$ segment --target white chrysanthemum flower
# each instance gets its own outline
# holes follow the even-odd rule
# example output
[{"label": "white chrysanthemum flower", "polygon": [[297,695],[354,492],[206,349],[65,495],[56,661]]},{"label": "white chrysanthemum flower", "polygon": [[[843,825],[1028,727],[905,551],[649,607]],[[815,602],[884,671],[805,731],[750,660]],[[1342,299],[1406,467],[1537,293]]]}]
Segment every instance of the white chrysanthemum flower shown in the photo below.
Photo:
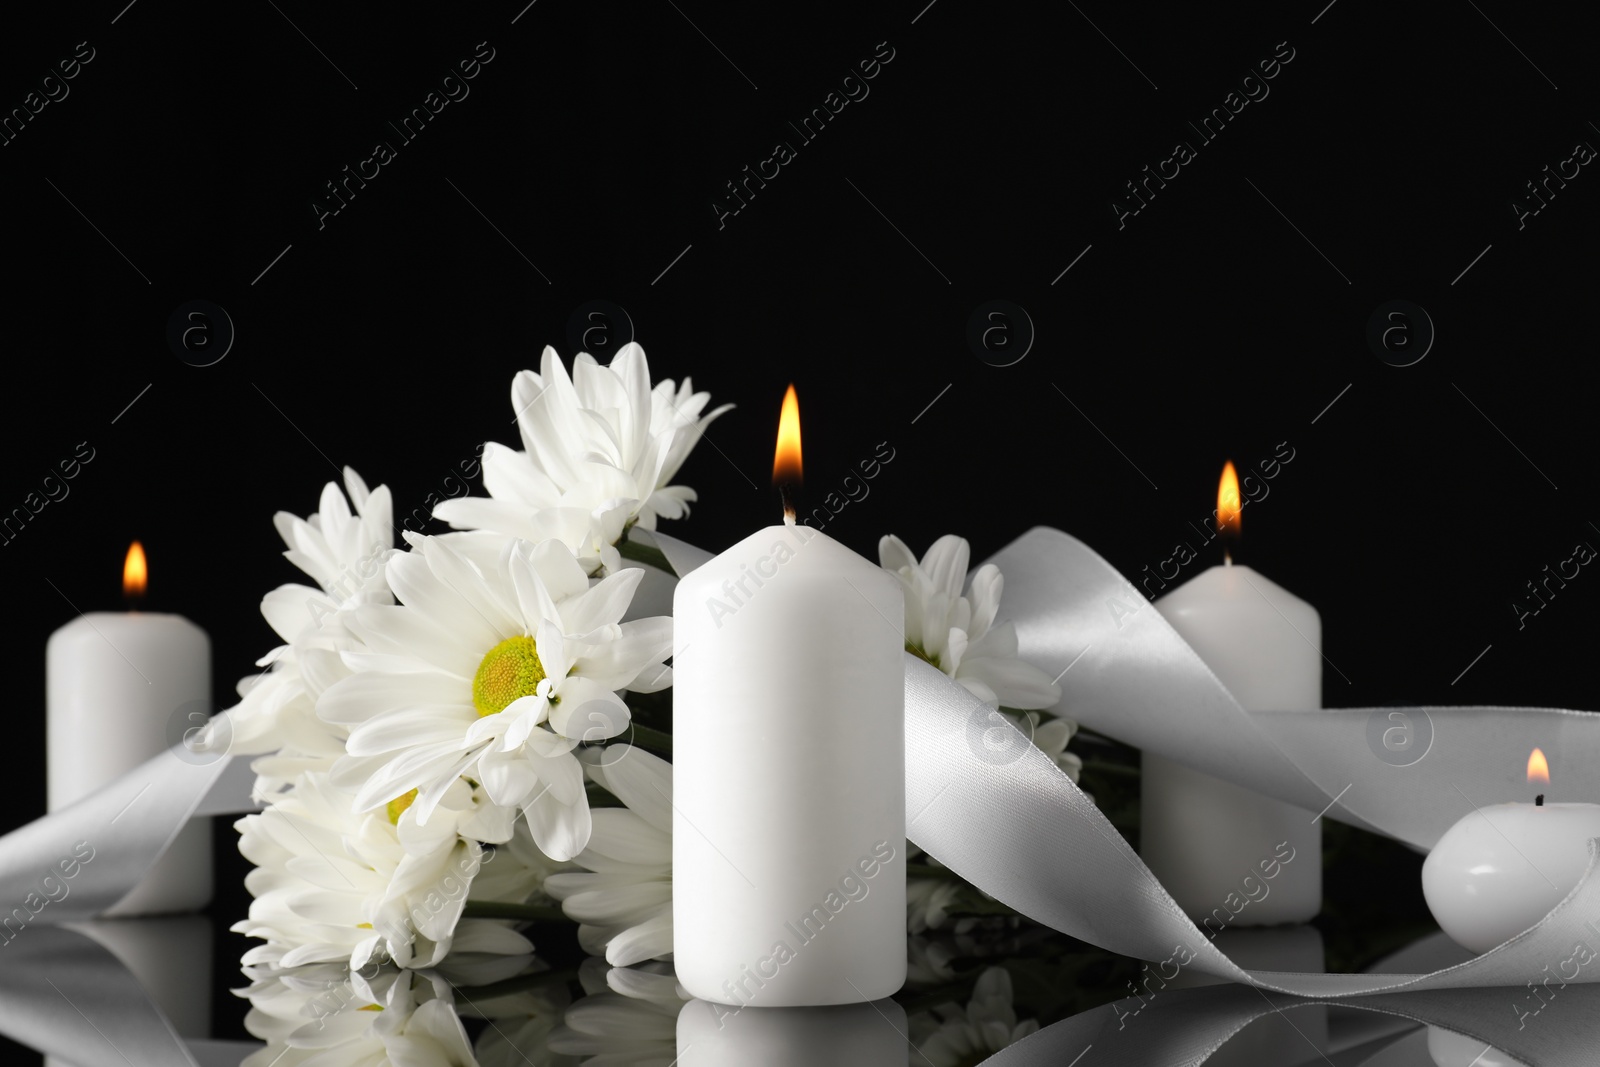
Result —
[{"label": "white chrysanthemum flower", "polygon": [[561,902],[567,916],[579,922],[579,940],[584,949],[616,967],[628,967],[646,960],[669,956],[673,950],[672,881],[672,765],[634,746],[620,745],[605,749],[603,760],[590,761],[587,770],[591,778],[625,803],[625,808],[599,808],[593,811],[594,829],[588,846],[574,861],[585,870],[558,874],[545,879],[545,891]]},{"label": "white chrysanthemum flower", "polygon": [[381,957],[409,966],[435,965],[464,936],[476,950],[512,956],[531,951],[525,937],[495,923],[460,918],[474,876],[482,865],[482,850],[477,841],[462,837],[458,828],[492,834],[496,814],[483,815],[484,804],[474,802],[471,786],[461,781],[439,807],[449,815],[421,827],[405,810],[403,797],[379,813],[356,813],[348,795],[334,788],[323,774],[305,774],[263,813],[245,816],[235,824],[241,835],[240,852],[256,866],[245,878],[253,898],[248,918],[234,925],[234,931],[267,942],[247,952],[244,962],[280,968],[330,962],[360,968]]},{"label": "white chrysanthemum flower", "polygon": [[700,417],[710,394],[694,392],[688,378],[677,389],[669,378],[652,388],[644,350],[630,342],[604,367],[584,352],[575,356],[571,377],[553,348],[544,349],[540,373],[524,370],[513,379],[512,400],[524,450],[519,452],[495,443],[486,444],[482,460],[484,485],[490,498],[460,498],[439,503],[433,514],[458,529],[486,530],[532,542],[556,538],[571,548],[589,574],[602,566],[610,573],[621,564],[615,545],[632,523],[654,530],[658,517],[681,518],[697,495],[689,487],[669,485],[710,422],[732,406],[726,405]]},{"label": "white chrysanthemum flower", "polygon": [[552,875],[578,868],[572,861],[555,861],[546,856],[533,841],[526,820],[517,818],[511,838],[496,844],[473,883],[472,900],[478,901],[557,908],[558,904],[544,889],[545,880]]},{"label": "white chrysanthemum flower", "polygon": [[441,976],[386,967],[350,971],[324,964],[254,975],[255,981],[238,995],[249,997],[252,1006],[245,1023],[247,1030],[267,1042],[267,1047],[248,1056],[240,1067],[358,1067],[478,1067],[452,999],[450,988]]},{"label": "white chrysanthemum flower", "polygon": [[550,1034],[547,1043],[551,1051],[579,1057],[596,1067],[668,1067],[676,1061],[676,1022],[682,1007],[691,997],[678,982],[669,963],[647,963],[631,968],[610,968],[596,958],[579,965],[579,981],[587,994],[567,1009],[563,1023]]},{"label": "white chrysanthemum flower", "polygon": [[265,753],[250,762],[256,777],[252,798],[265,805],[303,773],[326,772],[344,752],[343,731],[319,720],[315,713],[315,701],[292,648],[284,645],[260,664],[272,664],[270,671],[242,679],[238,686],[241,702],[223,712],[228,718],[225,726],[214,719],[196,750],[203,751],[208,743],[225,745],[237,756]]},{"label": "white chrysanthemum flower", "polygon": [[1018,642],[1012,622],[996,622],[1003,585],[1002,575],[994,564],[985,564],[972,575],[969,595],[963,595],[971,551],[966,539],[945,534],[932,545],[920,562],[901,539],[889,534],[879,541],[880,564],[900,579],[904,597],[906,649],[942,671],[987,704],[1020,709],[1048,708],[1059,702],[1062,693],[1045,672],[1018,658]]},{"label": "white chrysanthemum flower", "polygon": [[626,568],[591,584],[572,552],[559,541],[508,541],[496,569],[486,570],[437,537],[407,536],[414,550],[390,558],[387,579],[402,604],[356,607],[346,621],[368,651],[345,654],[353,673],[324,692],[316,710],[325,720],[350,727],[346,756],[335,765],[334,781],[356,792],[356,809],[369,812],[415,789],[416,820],[425,824],[451,785],[464,775],[481,783],[494,804],[524,812],[535,843],[554,860],[572,859],[588,844],[592,825],[576,746],[616,736],[626,728],[630,713],[618,690],[653,691],[670,684],[671,620],[668,616],[621,622],[644,572]]},{"label": "white chrysanthemum flower", "polygon": [[958,899],[963,883],[941,878],[912,877],[907,879],[907,929],[910,934],[921,934],[931,929],[936,930],[944,926],[949,917],[948,910]]},{"label": "white chrysanthemum flower", "polygon": [[384,560],[393,550],[392,501],[386,485],[372,491],[353,469],[344,469],[345,494],[333,482],[324,486],[318,512],[305,519],[280,511],[273,522],[287,547],[284,555],[318,584],[285,584],[267,594],[260,606],[264,617],[284,643],[256,663],[268,670],[239,682],[240,703],[226,710],[226,726],[213,723],[206,740],[225,741],[231,752],[248,755],[276,753],[256,761],[258,799],[273,794],[301,772],[327,769],[343,750],[344,732],[316,718],[315,699],[328,685],[349,673],[340,660],[341,653],[360,646],[341,623],[346,612],[360,605],[393,603],[384,574]]},{"label": "white chrysanthemum flower", "polygon": [[285,557],[318,583],[316,588],[288,584],[268,595],[262,609],[281,636],[297,624],[318,624],[321,617],[360,603],[387,603],[392,600],[384,578],[382,562],[393,546],[392,499],[387,485],[371,491],[353,469],[346,467],[343,475],[350,505],[332,482],[325,485],[317,513],[304,520],[284,511],[274,515],[274,524],[287,547]]},{"label": "white chrysanthemum flower", "polygon": [[955,981],[956,971],[953,964],[957,954],[944,940],[932,940],[920,934],[914,934],[908,938],[908,965],[906,985],[911,988],[939,986]]},{"label": "white chrysanthemum flower", "polygon": [[1039,711],[1028,711],[1016,714],[1015,720],[1020,730],[1046,755],[1075,783],[1079,783],[1083,760],[1075,753],[1067,750],[1067,745],[1079,729],[1074,721],[1064,718],[1043,719]]},{"label": "white chrysanthemum flower", "polygon": [[989,967],[978,979],[971,999],[965,1009],[953,1003],[914,1016],[908,1021],[917,1053],[911,1062],[925,1062],[936,1067],[964,1067],[981,1061],[1037,1031],[1039,1027],[1037,1020],[1018,1021],[1013,1003],[1013,989],[1009,973],[1002,967]]}]

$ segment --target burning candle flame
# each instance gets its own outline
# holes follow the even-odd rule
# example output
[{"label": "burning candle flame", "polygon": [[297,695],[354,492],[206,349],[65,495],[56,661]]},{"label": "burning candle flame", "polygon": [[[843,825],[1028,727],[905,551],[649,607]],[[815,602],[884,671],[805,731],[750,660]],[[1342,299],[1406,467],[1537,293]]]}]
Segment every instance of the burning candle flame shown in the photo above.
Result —
[{"label": "burning candle flame", "polygon": [[146,557],[141,543],[135,539],[131,544],[126,555],[123,576],[123,589],[125,597],[134,600],[143,597],[147,589],[148,573]]},{"label": "burning candle flame", "polygon": [[1216,520],[1218,532],[1236,538],[1241,534],[1241,513],[1242,509],[1238,477],[1234,466],[1230,460],[1225,463],[1219,483],[1217,502]]},{"label": "burning candle flame", "polygon": [[773,470],[773,483],[784,490],[784,506],[786,520],[793,521],[793,507],[787,491],[788,486],[801,484],[803,468],[798,400],[794,385],[790,384],[783,400],[777,438]]},{"label": "burning candle flame", "polygon": [[1550,781],[1550,773],[1548,761],[1541,748],[1536,747],[1531,753],[1527,767],[1527,780],[1531,783],[1542,783],[1548,785]]}]

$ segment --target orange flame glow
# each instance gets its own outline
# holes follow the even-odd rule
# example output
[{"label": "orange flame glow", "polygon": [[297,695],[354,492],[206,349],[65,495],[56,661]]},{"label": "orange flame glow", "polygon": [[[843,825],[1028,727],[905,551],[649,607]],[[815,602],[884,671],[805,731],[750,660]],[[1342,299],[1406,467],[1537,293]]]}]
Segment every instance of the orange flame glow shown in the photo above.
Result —
[{"label": "orange flame glow", "polygon": [[125,560],[123,579],[123,594],[130,599],[142,597],[146,592],[148,580],[148,571],[146,557],[141,543],[136,540],[130,545]]},{"label": "orange flame glow", "polygon": [[1548,761],[1542,749],[1536,747],[1530,756],[1527,768],[1527,780],[1531,783],[1537,782],[1546,784],[1550,783],[1550,773]]},{"label": "orange flame glow", "polygon": [[1225,464],[1219,483],[1216,518],[1218,532],[1237,538],[1241,531],[1241,503],[1239,483],[1234,464],[1229,460]]},{"label": "orange flame glow", "polygon": [[791,383],[783,400],[776,445],[773,472],[773,482],[777,485],[801,483],[803,471],[799,410],[796,390]]}]

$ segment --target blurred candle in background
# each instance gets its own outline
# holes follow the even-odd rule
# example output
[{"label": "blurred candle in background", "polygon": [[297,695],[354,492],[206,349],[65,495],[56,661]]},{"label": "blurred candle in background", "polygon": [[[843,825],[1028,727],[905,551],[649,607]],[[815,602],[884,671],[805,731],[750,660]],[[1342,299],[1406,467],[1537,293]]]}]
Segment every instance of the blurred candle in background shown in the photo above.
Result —
[{"label": "blurred candle in background", "polygon": [[[134,611],[148,588],[147,562],[141,543],[133,542],[124,565],[124,593],[130,609],[125,613],[90,612],[54,631],[47,644],[47,803],[50,811],[64,808],[170,747],[192,729],[203,726],[211,714],[210,643],[205,631],[179,615]],[[119,916],[196,911],[208,905],[214,893],[210,818],[196,818],[182,830],[144,880],[106,915]],[[137,802],[126,815],[130,823],[138,822]]]},{"label": "blurred candle in background", "polygon": [[[1321,827],[1316,814],[1261,795],[1147,752],[1142,758],[1140,855],[1185,912],[1208,932],[1237,927],[1306,922],[1319,913],[1322,899]],[[1311,710],[1321,707],[1320,617],[1312,606],[1247,566],[1235,565],[1227,555],[1223,565],[1210,568],[1156,602],[1157,609],[1246,710]],[[1236,472],[1229,461],[1219,485],[1217,520],[1219,532],[1237,538],[1242,510]]]}]

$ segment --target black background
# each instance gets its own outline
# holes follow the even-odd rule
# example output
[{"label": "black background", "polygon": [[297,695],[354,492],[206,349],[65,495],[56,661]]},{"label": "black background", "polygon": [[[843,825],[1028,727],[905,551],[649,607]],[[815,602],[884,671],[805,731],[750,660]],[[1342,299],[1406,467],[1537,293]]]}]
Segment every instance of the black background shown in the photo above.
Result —
[{"label": "black background", "polygon": [[[968,536],[979,560],[1036,523],[1072,531],[1137,582],[1209,513],[1222,460],[1250,466],[1287,442],[1295,457],[1246,510],[1241,556],[1323,613],[1326,704],[1485,703],[1595,707],[1588,668],[1600,579],[1582,574],[1520,629],[1511,602],[1583,540],[1600,546],[1593,468],[1591,250],[1600,192],[1587,166],[1520,229],[1511,202],[1582,141],[1600,145],[1590,35],[1571,10],[1494,4],[1382,5],[1371,0],[1247,5],[981,5],[958,0],[870,5],[581,4],[564,0],[456,6],[134,3],[37,11],[0,38],[0,110],[17,106],[83,40],[96,56],[0,155],[8,360],[0,512],[10,513],[84,440],[96,458],[0,550],[11,609],[5,827],[43,812],[43,645],[79,609],[116,610],[122,552],[138,537],[150,553],[153,609],[182,612],[212,634],[219,707],[274,639],[255,607],[263,592],[299,574],[279,557],[272,512],[309,513],[339,465],[391,486],[402,516],[438,492],[485,438],[514,444],[508,383],[550,343],[570,359],[568,317],[593,298],[625,307],[657,377],[684,377],[739,407],[718,421],[678,478],[701,493],[691,519],[663,529],[714,550],[776,515],[766,473],[782,389],[796,382],[804,416],[809,507],[886,441],[896,457],[827,530],[868,555],[889,531],[921,550],[945,531]],[[1420,364],[1388,366],[1365,343],[1368,315],[1394,298],[1424,306],[1438,337]],[[1020,363],[989,366],[965,342],[969,313],[992,298],[1026,307],[1038,335]],[[220,364],[187,366],[166,344],[168,316],[194,298],[225,307],[238,335]],[[409,145],[390,129],[482,42],[495,58]],[[883,41],[894,56],[811,144],[790,130]],[[1120,228],[1111,202],[1182,139],[1198,156]],[[1211,144],[1191,131],[1263,59],[1294,56]],[[312,202],[383,139],[398,156],[320,228]],[[784,140],[798,156],[720,227],[712,202]],[[235,856],[214,913],[229,922],[245,908]],[[1382,891],[1415,903],[1414,868],[1401,867]]]}]

